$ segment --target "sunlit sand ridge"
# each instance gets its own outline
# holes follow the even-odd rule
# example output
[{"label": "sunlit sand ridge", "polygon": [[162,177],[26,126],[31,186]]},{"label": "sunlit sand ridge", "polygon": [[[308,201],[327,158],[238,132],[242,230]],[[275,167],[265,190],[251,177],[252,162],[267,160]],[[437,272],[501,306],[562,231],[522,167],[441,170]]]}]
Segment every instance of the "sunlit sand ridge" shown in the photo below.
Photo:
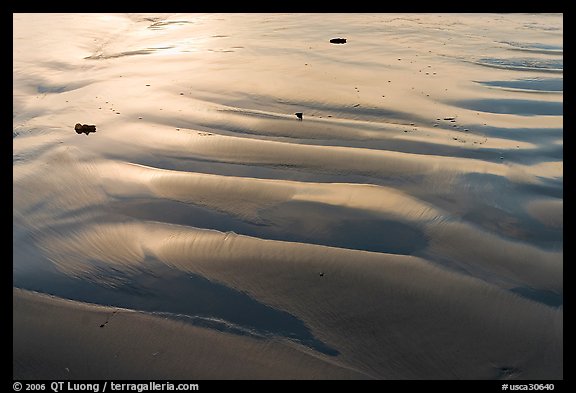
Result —
[{"label": "sunlit sand ridge", "polygon": [[[563,379],[563,28],[561,15],[237,14],[85,14],[14,14],[13,206],[14,378],[180,378],[194,374],[200,378]],[[96,132],[86,135],[75,132],[75,123],[96,125]],[[87,361],[78,366],[78,353],[61,344],[73,341]],[[346,44],[330,44],[333,37],[347,37]],[[140,324],[156,334],[137,333]],[[192,347],[202,356],[189,358]]]}]

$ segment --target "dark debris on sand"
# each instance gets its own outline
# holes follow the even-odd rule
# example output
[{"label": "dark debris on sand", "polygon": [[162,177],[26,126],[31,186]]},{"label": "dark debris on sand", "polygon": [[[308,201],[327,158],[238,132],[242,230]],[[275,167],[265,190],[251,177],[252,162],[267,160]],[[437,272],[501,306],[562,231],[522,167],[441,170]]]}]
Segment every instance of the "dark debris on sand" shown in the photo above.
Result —
[{"label": "dark debris on sand", "polygon": [[344,44],[348,41],[347,40],[346,38],[332,38],[331,40],[330,38],[330,43],[335,44]]},{"label": "dark debris on sand", "polygon": [[81,134],[83,133],[87,135],[90,133],[95,132],[96,132],[96,126],[94,125],[89,125],[85,124],[83,125],[79,123],[78,122],[75,126],[75,132],[76,130],[77,134]]}]

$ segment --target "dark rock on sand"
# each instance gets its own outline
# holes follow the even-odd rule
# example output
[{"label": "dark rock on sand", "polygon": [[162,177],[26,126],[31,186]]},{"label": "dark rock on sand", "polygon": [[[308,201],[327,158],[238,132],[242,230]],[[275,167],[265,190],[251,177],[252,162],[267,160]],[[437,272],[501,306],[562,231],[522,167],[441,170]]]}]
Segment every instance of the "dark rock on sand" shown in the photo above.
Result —
[{"label": "dark rock on sand", "polygon": [[330,43],[337,44],[345,44],[347,42],[346,38],[332,38],[334,39],[330,39]]},{"label": "dark rock on sand", "polygon": [[303,114],[302,112],[299,112],[295,113],[295,114],[299,120],[302,120],[303,118]]},{"label": "dark rock on sand", "polygon": [[96,126],[94,125],[89,125],[77,123],[75,126],[75,131],[79,134],[83,133],[87,135],[92,132],[96,132]]}]

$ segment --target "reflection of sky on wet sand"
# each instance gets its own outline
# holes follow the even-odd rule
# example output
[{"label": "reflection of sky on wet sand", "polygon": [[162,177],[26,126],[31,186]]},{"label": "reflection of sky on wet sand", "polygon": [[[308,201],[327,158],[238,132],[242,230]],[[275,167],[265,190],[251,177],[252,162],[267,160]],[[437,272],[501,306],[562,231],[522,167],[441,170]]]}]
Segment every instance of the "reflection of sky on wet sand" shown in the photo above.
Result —
[{"label": "reflection of sky on wet sand", "polygon": [[[561,15],[229,14],[185,15],[14,14],[13,211],[14,285],[77,300],[220,321],[237,333],[247,329],[269,337],[283,337],[380,377],[498,377],[492,367],[512,367],[529,376],[562,377],[562,340],[563,252],[563,64]],[[465,347],[481,335],[471,321],[481,321],[485,348],[476,360],[458,354],[446,336]],[[536,356],[524,358],[512,355],[527,342],[537,342]],[[73,129],[77,122],[97,125],[97,133],[78,136]],[[224,306],[228,301],[247,315],[238,319]],[[345,45],[331,45],[329,38],[346,36]],[[201,300],[219,298],[212,309]],[[548,358],[546,366],[530,358]],[[442,370],[435,369],[439,360],[448,366]],[[293,113],[304,112],[300,122]]]}]

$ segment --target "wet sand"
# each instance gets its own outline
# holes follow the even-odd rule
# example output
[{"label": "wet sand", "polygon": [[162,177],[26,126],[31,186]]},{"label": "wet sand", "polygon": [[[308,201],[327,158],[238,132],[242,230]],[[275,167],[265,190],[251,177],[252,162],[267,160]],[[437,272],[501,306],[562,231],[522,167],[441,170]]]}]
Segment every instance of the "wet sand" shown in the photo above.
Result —
[{"label": "wet sand", "polygon": [[163,379],[183,379],[187,380],[214,379],[370,379],[367,375],[341,366],[330,359],[293,346],[286,342],[268,341],[220,333],[183,323],[128,310],[91,305],[64,300],[27,291],[14,290],[13,339],[13,379],[20,379]]},{"label": "wet sand", "polygon": [[[563,15],[548,14],[14,14],[13,191],[14,376],[73,378],[194,378],[549,379],[563,379]],[[77,134],[76,123],[96,125],[96,132]],[[346,44],[329,43],[334,37],[346,37]]]},{"label": "wet sand", "polygon": [[187,380],[210,379],[370,379],[367,375],[341,366],[330,359],[293,346],[286,342],[268,341],[219,333],[212,330],[199,328],[183,323],[128,310],[77,303],[22,290],[14,290],[14,352],[14,379],[164,379],[183,379]]}]

